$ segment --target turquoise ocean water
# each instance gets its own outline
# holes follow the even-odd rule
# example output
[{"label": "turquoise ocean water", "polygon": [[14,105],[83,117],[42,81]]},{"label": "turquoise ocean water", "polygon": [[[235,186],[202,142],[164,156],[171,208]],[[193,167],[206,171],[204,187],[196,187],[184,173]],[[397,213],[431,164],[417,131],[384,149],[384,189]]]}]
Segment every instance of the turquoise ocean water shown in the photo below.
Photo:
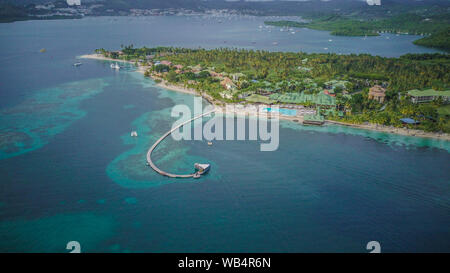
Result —
[{"label": "turquoise ocean water", "polygon": [[[145,165],[145,155],[149,146],[170,128],[175,119],[169,116],[175,104],[193,105],[193,96],[161,89],[130,67],[113,72],[106,61],[85,60],[80,68],[72,66],[77,56],[101,47],[116,49],[120,44],[198,46],[210,47],[229,46],[275,50],[304,50],[310,52],[323,52],[325,47],[340,53],[372,51],[376,55],[396,56],[409,52],[435,52],[410,43],[416,37],[406,36],[367,38],[370,42],[347,37],[334,37],[331,47],[329,33],[303,29],[295,35],[257,30],[263,19],[247,18],[221,23],[214,19],[176,17],[126,18],[89,18],[81,20],[22,22],[0,25],[0,168],[0,252],[67,252],[65,247],[68,241],[79,241],[83,252],[326,252],[365,252],[367,241],[378,240],[385,252],[450,251],[450,199],[450,142],[388,134],[338,126],[308,127],[286,121],[280,121],[280,146],[276,152],[261,152],[259,141],[215,141],[211,147],[204,141],[175,141],[168,137],[153,155],[161,169],[176,173],[192,172],[194,162],[209,162],[212,166],[210,173],[200,179],[173,180],[158,175]],[[130,138],[131,130],[136,130],[140,137]],[[279,41],[279,48],[273,48],[272,41]],[[39,53],[40,48],[47,48],[47,53]]]}]

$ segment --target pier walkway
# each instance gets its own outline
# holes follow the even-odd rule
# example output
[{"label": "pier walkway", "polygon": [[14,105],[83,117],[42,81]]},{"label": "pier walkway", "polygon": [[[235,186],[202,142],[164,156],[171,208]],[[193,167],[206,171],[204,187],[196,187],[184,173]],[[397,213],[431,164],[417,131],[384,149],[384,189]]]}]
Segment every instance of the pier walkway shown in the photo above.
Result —
[{"label": "pier walkway", "polygon": [[190,178],[192,177],[197,178],[200,176],[199,172],[196,172],[192,174],[181,175],[173,174],[163,171],[156,166],[153,162],[151,158],[151,155],[153,151],[158,145],[159,143],[176,130],[185,125],[193,121],[206,115],[208,115],[216,111],[216,109],[209,111],[201,114],[201,115],[196,116],[189,120],[184,122],[173,128],[169,131],[167,132],[154,143],[148,151],[147,154],[147,161],[148,163],[151,167],[153,169],[158,173],[164,176],[167,176],[173,178]]}]

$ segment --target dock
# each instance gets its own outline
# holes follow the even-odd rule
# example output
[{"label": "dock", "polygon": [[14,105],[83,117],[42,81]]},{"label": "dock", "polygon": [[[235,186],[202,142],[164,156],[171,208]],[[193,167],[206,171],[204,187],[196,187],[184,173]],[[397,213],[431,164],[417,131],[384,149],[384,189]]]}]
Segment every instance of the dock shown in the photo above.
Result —
[{"label": "dock", "polygon": [[168,136],[176,130],[185,125],[197,119],[210,114],[216,111],[216,109],[209,111],[201,114],[201,115],[196,116],[189,120],[184,122],[173,128],[167,132],[154,143],[148,151],[147,154],[147,162],[150,167],[154,170],[161,175],[173,178],[199,178],[201,174],[203,174],[204,173],[200,170],[194,173],[190,174],[181,175],[177,174],[173,174],[163,171],[156,166],[153,162],[151,158],[151,155],[153,151],[159,144],[162,141]]},{"label": "dock", "polygon": [[323,125],[325,121],[324,117],[319,114],[315,114],[317,115],[304,115],[303,125]]}]

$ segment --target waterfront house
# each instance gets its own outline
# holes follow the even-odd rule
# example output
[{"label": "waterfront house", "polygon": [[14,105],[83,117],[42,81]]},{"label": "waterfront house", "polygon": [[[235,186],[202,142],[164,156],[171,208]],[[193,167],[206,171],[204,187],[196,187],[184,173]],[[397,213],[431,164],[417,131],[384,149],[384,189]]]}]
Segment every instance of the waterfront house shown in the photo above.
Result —
[{"label": "waterfront house", "polygon": [[375,85],[369,89],[369,94],[368,98],[374,100],[379,101],[377,102],[383,103],[385,99],[385,95],[386,89],[382,87],[379,85]]},{"label": "waterfront house", "polygon": [[427,90],[422,90],[424,91],[416,90],[411,90],[407,93],[413,103],[418,103],[429,102],[435,100],[439,98],[442,98],[443,102],[449,102],[450,100],[450,90],[444,91],[437,91],[433,89],[429,89]]}]

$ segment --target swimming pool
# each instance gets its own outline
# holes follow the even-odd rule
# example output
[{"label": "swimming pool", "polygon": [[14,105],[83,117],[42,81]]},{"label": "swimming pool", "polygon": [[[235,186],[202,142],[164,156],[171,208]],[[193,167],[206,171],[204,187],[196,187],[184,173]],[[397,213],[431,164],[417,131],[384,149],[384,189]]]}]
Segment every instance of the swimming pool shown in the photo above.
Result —
[{"label": "swimming pool", "polygon": [[297,110],[293,109],[289,109],[277,108],[274,109],[270,108],[264,108],[263,110],[267,112],[277,112],[281,114],[281,115],[292,116],[296,116],[297,114]]}]

